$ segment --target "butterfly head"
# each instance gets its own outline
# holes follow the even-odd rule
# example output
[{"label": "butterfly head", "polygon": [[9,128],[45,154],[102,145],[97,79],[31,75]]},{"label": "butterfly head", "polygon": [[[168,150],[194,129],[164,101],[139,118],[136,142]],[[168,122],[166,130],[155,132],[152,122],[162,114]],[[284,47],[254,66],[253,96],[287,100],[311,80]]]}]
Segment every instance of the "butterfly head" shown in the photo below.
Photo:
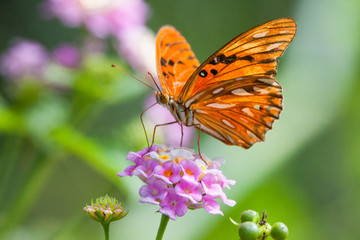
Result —
[{"label": "butterfly head", "polygon": [[164,94],[161,92],[156,91],[155,94],[157,103],[161,104],[162,105],[167,105],[169,102],[169,96],[166,94]]}]

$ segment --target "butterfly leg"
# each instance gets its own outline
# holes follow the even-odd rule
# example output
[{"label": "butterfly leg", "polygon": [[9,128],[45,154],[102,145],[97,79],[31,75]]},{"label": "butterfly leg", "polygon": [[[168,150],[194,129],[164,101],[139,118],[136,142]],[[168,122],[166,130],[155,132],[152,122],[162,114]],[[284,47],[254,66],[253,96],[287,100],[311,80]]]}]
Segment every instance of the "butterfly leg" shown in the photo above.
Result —
[{"label": "butterfly leg", "polygon": [[180,122],[179,124],[181,128],[181,136],[180,147],[182,147],[183,141],[183,137],[184,135],[183,130],[183,126]]},{"label": "butterfly leg", "polygon": [[144,155],[149,152],[153,145],[154,144],[155,136],[156,131],[157,127],[170,125],[175,123],[179,123],[176,121],[172,121],[174,122],[171,122],[160,124],[155,125],[153,132],[152,142],[150,146],[149,146],[147,151],[142,155]]},{"label": "butterfly leg", "polygon": [[200,138],[201,130],[200,132],[201,125],[199,124],[194,125],[198,127],[199,134],[198,132],[198,149],[199,155],[202,161],[204,161],[205,164],[207,164],[207,161],[202,157],[200,147]]},{"label": "butterfly leg", "polygon": [[154,105],[158,103],[155,103],[153,104],[141,112],[140,117],[141,122],[145,135],[147,144],[149,148],[150,148],[148,140],[147,131],[146,133],[145,125],[143,119],[143,114],[148,110],[154,106]]}]

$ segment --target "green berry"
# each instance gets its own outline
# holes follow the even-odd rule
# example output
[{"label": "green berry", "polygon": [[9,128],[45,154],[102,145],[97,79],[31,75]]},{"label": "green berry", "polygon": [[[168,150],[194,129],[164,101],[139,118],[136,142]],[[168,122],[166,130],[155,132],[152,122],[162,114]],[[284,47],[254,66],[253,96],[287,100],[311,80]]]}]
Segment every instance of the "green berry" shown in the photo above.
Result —
[{"label": "green berry", "polygon": [[269,235],[270,237],[270,233],[272,228],[270,224],[269,223],[265,223],[265,224],[259,226],[259,230],[260,234],[258,239],[266,239]]},{"label": "green berry", "polygon": [[271,235],[273,239],[278,240],[283,240],[287,238],[289,233],[287,226],[283,223],[281,222],[277,222],[273,224],[271,231]]},{"label": "green berry", "polygon": [[260,219],[259,213],[253,210],[247,210],[242,213],[240,218],[242,223],[250,221],[251,222],[258,223]]},{"label": "green berry", "polygon": [[238,232],[240,237],[240,240],[256,240],[258,237],[260,233],[259,228],[257,224],[253,222],[245,222],[241,224],[240,225]]}]

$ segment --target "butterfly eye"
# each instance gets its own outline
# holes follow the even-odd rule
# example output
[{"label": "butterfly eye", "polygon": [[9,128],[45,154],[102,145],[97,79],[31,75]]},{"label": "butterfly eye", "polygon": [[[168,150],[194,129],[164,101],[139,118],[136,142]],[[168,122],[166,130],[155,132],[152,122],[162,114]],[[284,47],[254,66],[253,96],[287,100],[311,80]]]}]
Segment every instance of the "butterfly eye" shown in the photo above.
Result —
[{"label": "butterfly eye", "polygon": [[162,94],[161,96],[160,94],[160,99],[159,99],[161,104],[167,104],[169,100],[168,97],[168,96]]}]

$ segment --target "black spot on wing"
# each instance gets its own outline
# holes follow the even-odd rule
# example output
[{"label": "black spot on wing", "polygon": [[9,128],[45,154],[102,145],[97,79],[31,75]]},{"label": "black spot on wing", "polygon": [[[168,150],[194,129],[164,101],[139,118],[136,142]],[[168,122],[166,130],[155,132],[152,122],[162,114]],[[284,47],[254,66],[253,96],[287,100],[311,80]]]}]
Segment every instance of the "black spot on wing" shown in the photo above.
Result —
[{"label": "black spot on wing", "polygon": [[164,72],[163,71],[163,76],[166,76],[164,77],[169,78],[168,74]]},{"label": "black spot on wing", "polygon": [[238,59],[240,60],[246,60],[250,62],[253,62],[255,59],[250,55],[245,56]]},{"label": "black spot on wing", "polygon": [[265,75],[271,75],[269,76],[273,75],[276,75],[277,74],[276,70],[270,70],[266,72]]},{"label": "black spot on wing", "polygon": [[215,75],[219,72],[217,70],[213,69],[211,69],[210,72],[214,75]]},{"label": "black spot on wing", "polygon": [[224,60],[223,58],[221,62],[226,64],[230,64],[236,61],[237,59],[236,55],[231,55],[227,57],[224,58]]},{"label": "black spot on wing", "polygon": [[258,63],[271,63],[277,61],[276,59],[271,58],[269,59],[264,59],[259,61]]},{"label": "black spot on wing", "polygon": [[224,61],[225,57],[225,55],[223,54],[221,54],[212,59],[209,63],[213,65],[215,65]]},{"label": "black spot on wing", "polygon": [[162,56],[160,60],[161,66],[167,67],[166,66],[166,61]]},{"label": "black spot on wing", "polygon": [[199,72],[199,76],[202,77],[206,77],[208,74],[206,70],[203,70]]}]

